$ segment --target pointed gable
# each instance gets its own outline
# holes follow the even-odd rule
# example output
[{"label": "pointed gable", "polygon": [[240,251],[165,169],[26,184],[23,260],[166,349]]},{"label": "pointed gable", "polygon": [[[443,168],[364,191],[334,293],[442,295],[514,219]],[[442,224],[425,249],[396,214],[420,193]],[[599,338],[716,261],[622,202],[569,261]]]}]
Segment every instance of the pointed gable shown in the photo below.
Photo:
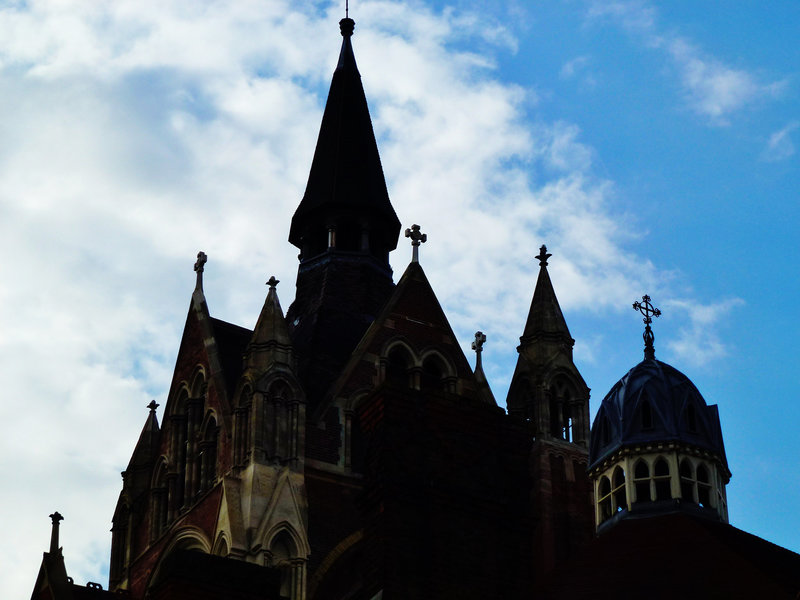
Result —
[{"label": "pointed gable", "polygon": [[444,377],[447,381],[446,389],[485,404],[486,393],[480,391],[481,385],[476,379],[452,329],[420,264],[412,261],[402,276],[382,312],[369,328],[358,345],[341,376],[334,385],[328,398],[341,397],[371,389],[381,384],[384,375],[378,365],[387,358],[386,354],[392,347],[401,346],[413,354],[411,368],[424,374],[427,357],[437,361],[443,359],[446,363]]}]

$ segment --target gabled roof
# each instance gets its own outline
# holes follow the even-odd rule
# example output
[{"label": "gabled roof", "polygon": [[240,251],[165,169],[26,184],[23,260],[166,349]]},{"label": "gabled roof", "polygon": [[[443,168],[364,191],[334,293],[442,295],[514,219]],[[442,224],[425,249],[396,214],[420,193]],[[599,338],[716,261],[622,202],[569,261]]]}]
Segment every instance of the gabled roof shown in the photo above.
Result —
[{"label": "gabled roof", "polygon": [[302,237],[310,226],[324,223],[325,218],[333,214],[351,214],[371,220],[373,229],[383,230],[383,236],[389,250],[395,249],[400,228],[400,223],[390,202],[366,99],[351,44],[354,23],[350,18],[341,20],[343,41],[337,67],[333,76],[305,194],[292,219],[289,241],[300,248]]},{"label": "gabled roof", "polygon": [[369,357],[380,353],[386,344],[396,339],[403,341],[419,352],[435,349],[444,352],[451,361],[457,376],[464,385],[460,393],[466,398],[473,397],[485,404],[494,399],[486,383],[485,390],[481,390],[481,383],[477,381],[440,304],[419,262],[411,262],[399,280],[393,293],[379,315],[367,330],[356,348],[338,380],[334,383],[328,396],[329,401],[342,393],[347,393],[349,387],[360,385],[370,387],[374,385],[371,375],[375,369],[375,361]]}]

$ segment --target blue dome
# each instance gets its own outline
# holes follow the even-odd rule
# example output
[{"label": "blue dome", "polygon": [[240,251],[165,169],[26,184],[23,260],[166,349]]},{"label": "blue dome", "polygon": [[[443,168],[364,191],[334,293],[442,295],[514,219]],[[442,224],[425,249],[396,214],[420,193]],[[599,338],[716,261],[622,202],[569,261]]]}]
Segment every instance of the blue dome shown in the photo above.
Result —
[{"label": "blue dome", "polygon": [[634,367],[615,384],[603,400],[592,425],[589,455],[589,470],[623,447],[662,443],[678,443],[711,452],[717,456],[726,470],[728,470],[718,413],[716,405],[708,406],[699,391],[685,375],[666,363],[653,359],[647,359]]}]

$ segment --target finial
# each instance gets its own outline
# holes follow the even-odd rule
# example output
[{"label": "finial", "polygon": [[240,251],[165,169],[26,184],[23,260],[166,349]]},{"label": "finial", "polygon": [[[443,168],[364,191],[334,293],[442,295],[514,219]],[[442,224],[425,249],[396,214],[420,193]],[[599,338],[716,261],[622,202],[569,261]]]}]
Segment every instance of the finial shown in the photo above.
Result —
[{"label": "finial", "polygon": [[474,340],[472,343],[472,350],[476,352],[476,371],[480,368],[482,368],[482,362],[481,357],[483,346],[487,339],[485,334],[481,331],[477,331],[474,336]]},{"label": "finial", "polygon": [[346,18],[349,18],[349,0],[346,0]]},{"label": "finial", "polygon": [[658,317],[661,315],[661,311],[653,306],[649,295],[646,294],[642,296],[642,302],[636,301],[632,305],[634,309],[641,313],[644,317],[643,321],[646,325],[643,337],[645,344],[644,355],[646,360],[651,360],[655,358],[654,343],[654,335],[650,326],[651,325],[653,316]]},{"label": "finial", "polygon": [[147,406],[150,410],[153,414],[160,405],[153,399]]},{"label": "finial", "polygon": [[276,279],[273,274],[273,276],[271,276],[269,280],[266,282],[270,289],[274,290],[280,281]]},{"label": "finial", "polygon": [[52,555],[59,552],[59,522],[65,518],[57,511],[49,515],[52,521],[52,527],[50,547],[49,551]]},{"label": "finial", "polygon": [[547,259],[553,255],[548,253],[547,252],[547,247],[543,244],[540,248],[540,254],[534,257],[540,261],[540,266],[545,267],[548,265]]},{"label": "finial", "polygon": [[197,274],[196,290],[203,290],[203,278],[204,266],[207,261],[207,255],[203,251],[199,251],[197,255],[197,259],[194,265],[194,270]]},{"label": "finial", "polygon": [[341,35],[344,37],[350,37],[353,35],[355,23],[354,21],[347,16],[339,22],[340,26]]},{"label": "finial", "polygon": [[412,263],[419,263],[419,247],[421,243],[425,243],[427,240],[427,235],[420,232],[420,226],[414,223],[412,227],[405,230],[405,237],[412,239]]}]

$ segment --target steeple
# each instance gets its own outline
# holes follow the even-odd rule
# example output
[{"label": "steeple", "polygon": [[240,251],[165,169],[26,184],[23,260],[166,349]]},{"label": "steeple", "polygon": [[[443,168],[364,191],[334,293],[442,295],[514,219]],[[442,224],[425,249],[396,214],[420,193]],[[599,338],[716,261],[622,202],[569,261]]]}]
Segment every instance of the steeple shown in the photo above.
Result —
[{"label": "steeple", "polygon": [[547,268],[550,255],[543,244],[536,258],[539,262],[540,269],[528,316],[518,348],[519,357],[509,391],[507,402],[509,413],[529,422],[537,438],[559,440],[587,447],[589,436],[589,417],[588,410],[589,390],[573,362],[572,354],[574,343],[561,310]]},{"label": "steeple", "polygon": [[524,331],[520,339],[521,343],[520,348],[524,348],[535,342],[540,341],[567,346],[571,350],[574,343],[561,310],[551,281],[547,270],[548,260],[552,255],[547,252],[547,247],[543,244],[540,248],[540,254],[534,258],[539,259],[540,269],[539,274]]},{"label": "steeple", "polygon": [[288,241],[300,249],[296,296],[286,315],[292,342],[298,356],[298,373],[305,386],[309,402],[313,405],[320,400],[349,357],[362,335],[378,314],[394,288],[388,254],[396,247],[400,230],[400,223],[390,202],[367,104],[351,41],[355,22],[347,16],[339,22],[343,39],[337,66],[334,72],[305,193],[292,219]]},{"label": "steeple", "polygon": [[301,250],[301,261],[307,261],[330,249],[366,252],[384,262],[388,262],[388,252],[396,247],[400,223],[390,202],[366,99],[354,55],[351,40],[355,25],[352,19],[346,18],[339,21],[343,40],[338,62],[331,84],[305,193],[292,219],[289,241]]}]

